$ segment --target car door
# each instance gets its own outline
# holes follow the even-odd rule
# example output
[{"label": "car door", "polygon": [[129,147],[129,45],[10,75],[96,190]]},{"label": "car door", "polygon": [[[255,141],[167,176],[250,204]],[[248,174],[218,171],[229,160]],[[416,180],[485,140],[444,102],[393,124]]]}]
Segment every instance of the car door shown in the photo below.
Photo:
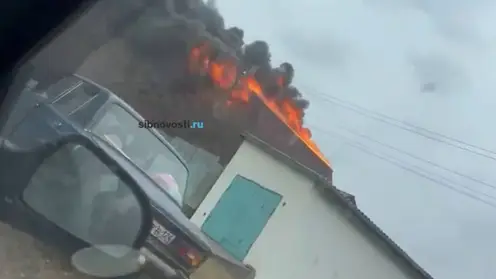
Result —
[{"label": "car door", "polygon": [[[10,224],[23,231],[43,241],[57,246],[68,252],[73,252],[80,249],[92,240],[89,230],[93,221],[91,215],[93,208],[92,200],[109,184],[109,179],[117,180],[116,175],[94,155],[83,147],[76,145],[59,150],[56,156],[45,158],[45,153],[39,150],[43,146],[50,146],[49,142],[55,142],[57,138],[72,133],[77,134],[78,130],[51,105],[40,105],[36,110],[27,115],[25,119],[14,133],[14,137],[20,145],[12,144],[10,148],[4,147],[3,153],[0,157],[3,165],[9,164],[10,168],[2,170],[0,192],[3,196],[1,211],[5,220]],[[33,139],[37,139],[37,144],[32,144]],[[44,168],[36,169],[41,163]]]},{"label": "car door", "polygon": [[[65,247],[63,239],[65,235],[58,224],[43,213],[61,214],[63,210],[59,209],[60,212],[53,212],[47,209],[43,212],[36,207],[37,202],[33,202],[33,198],[43,198],[36,195],[25,194],[27,189],[35,190],[31,175],[37,176],[36,171],[38,166],[48,167],[55,164],[47,164],[44,159],[50,161],[50,156],[46,158],[39,153],[26,152],[18,145],[2,137],[1,141],[4,148],[0,148],[0,157],[2,165],[0,180],[0,225],[1,231],[0,248],[4,253],[0,255],[1,277],[18,278],[79,278],[68,274],[62,269],[49,263],[46,258],[38,253],[39,248],[36,241],[13,229],[9,225],[21,226],[35,238],[41,238],[36,231],[46,231],[43,235],[48,236],[59,246]],[[10,101],[18,97],[20,92],[12,80],[18,78],[17,66],[24,63],[21,58],[26,59],[35,55],[43,44],[37,40],[53,38],[63,30],[62,26],[57,26],[64,20],[67,24],[66,17],[85,1],[79,1],[68,3],[60,3],[55,6],[47,2],[36,1],[18,5],[14,2],[3,5],[4,9],[0,9],[6,16],[1,17],[4,21],[1,36],[7,44],[2,44],[4,57],[1,63],[0,94],[1,103],[8,96],[2,106],[1,110],[0,129],[11,116],[7,111],[13,112],[18,107],[12,106]],[[145,194],[140,192],[138,185],[133,183],[132,187],[143,208],[149,207]],[[58,194],[52,187],[58,180],[53,182],[38,184],[48,188],[39,188],[32,193],[47,193]],[[29,32],[16,32],[22,23],[33,22]],[[44,73],[48,76],[53,76],[48,63],[35,70]],[[147,216],[143,222],[144,230],[149,231],[151,224],[151,216]],[[64,65],[67,61],[63,52],[53,56]],[[23,131],[42,130],[37,119],[30,128]],[[58,121],[52,121],[49,128],[60,129]],[[18,239],[27,242],[20,245],[16,241],[11,245],[5,243]],[[24,117],[24,110],[18,119],[13,119],[13,126],[17,126],[17,120]],[[53,130],[45,129],[46,136],[53,136]],[[42,13],[44,20],[34,20]],[[95,149],[101,159],[106,157]],[[66,150],[72,152],[78,145]],[[67,163],[67,159],[58,162],[58,166],[62,162]],[[69,53],[77,50],[69,49]],[[30,142],[27,138],[23,143]],[[28,132],[24,136],[31,136]],[[20,249],[16,246],[25,246]],[[50,168],[54,171],[58,168]],[[71,212],[70,208],[64,208]],[[149,212],[143,215],[150,215]],[[3,223],[7,220],[8,224]],[[64,185],[55,185],[59,187]]]},{"label": "car door", "polygon": [[[72,252],[85,246],[85,242],[64,229],[61,223],[66,223],[81,206],[76,197],[81,196],[81,189],[77,183],[72,183],[75,179],[77,173],[72,164],[57,162],[57,158],[47,158],[46,167],[40,171],[36,171],[34,161],[30,167],[21,166],[22,162],[29,162],[28,156],[33,156],[28,153],[21,155],[17,154],[13,160],[19,162],[13,166],[17,174],[26,177],[20,180],[11,174],[8,185],[4,184],[3,195],[2,211],[6,212],[3,221],[20,230],[50,245],[62,248],[68,252]],[[3,178],[10,174],[3,172]],[[32,179],[26,179],[32,175]],[[66,173],[61,173],[62,169]],[[71,183],[73,187],[68,187]],[[63,153],[67,153],[66,149]]]}]

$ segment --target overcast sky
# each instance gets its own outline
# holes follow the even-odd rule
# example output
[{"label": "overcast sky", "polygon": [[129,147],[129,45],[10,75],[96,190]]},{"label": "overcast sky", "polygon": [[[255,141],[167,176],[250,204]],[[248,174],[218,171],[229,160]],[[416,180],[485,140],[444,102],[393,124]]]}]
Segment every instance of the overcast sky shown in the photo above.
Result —
[{"label": "overcast sky", "polygon": [[[496,57],[496,6],[495,1],[483,0],[304,0],[252,0],[248,1],[218,0],[218,6],[228,26],[236,25],[245,30],[245,41],[261,39],[270,43],[274,64],[289,60],[295,67],[295,83],[311,102],[306,121],[313,128],[314,138],[333,163],[336,186],[356,195],[359,207],[436,279],[481,279],[496,278],[496,209],[448,189],[467,191],[480,198],[484,194],[496,197],[496,175],[494,170],[496,166],[495,154],[485,153],[481,156],[467,151],[469,147],[455,148],[442,141],[419,136],[420,129],[410,132],[364,115],[363,110],[351,111],[322,98],[336,97],[348,104],[357,105],[490,150],[496,150]],[[390,161],[402,161],[393,165],[348,144],[357,140],[366,150]],[[433,163],[426,163],[384,146],[384,143]],[[434,92],[423,92],[423,86],[430,83],[436,84]],[[347,139],[342,139],[322,131],[337,132]],[[343,125],[354,130],[351,132],[341,129]],[[415,174],[403,168],[415,169]],[[455,173],[473,177],[468,179]],[[365,134],[369,139],[356,135]]]}]

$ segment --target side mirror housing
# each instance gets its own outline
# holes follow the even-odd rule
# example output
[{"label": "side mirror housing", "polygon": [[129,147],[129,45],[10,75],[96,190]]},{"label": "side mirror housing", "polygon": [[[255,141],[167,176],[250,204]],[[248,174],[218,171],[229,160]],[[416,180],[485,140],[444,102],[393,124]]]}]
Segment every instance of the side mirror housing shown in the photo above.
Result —
[{"label": "side mirror housing", "polygon": [[[43,159],[33,173],[30,180],[22,194],[23,200],[30,206],[52,222],[63,222],[56,224],[89,244],[112,244],[127,245],[134,248],[140,248],[146,240],[152,227],[151,206],[147,196],[129,173],[115,160],[88,137],[82,134],[65,137],[55,143],[43,146],[34,152]],[[62,213],[68,215],[64,220]],[[62,223],[69,220],[72,224]],[[119,223],[117,218],[122,218]]]},{"label": "side mirror housing", "polygon": [[[12,168],[1,173],[0,178],[9,185],[0,190],[20,197],[20,203],[24,205],[26,217],[34,219],[36,223],[58,228],[71,235],[75,242],[85,243],[86,248],[73,255],[73,265],[81,271],[95,276],[106,277],[121,276],[133,269],[129,263],[133,262],[139,265],[139,250],[144,244],[152,228],[151,206],[148,198],[131,174],[96,142],[83,131],[79,134],[73,134],[63,137],[54,142],[47,143],[30,150],[2,146],[0,160],[7,160]],[[121,268],[126,264],[126,269]],[[32,236],[37,237],[36,232]]]}]

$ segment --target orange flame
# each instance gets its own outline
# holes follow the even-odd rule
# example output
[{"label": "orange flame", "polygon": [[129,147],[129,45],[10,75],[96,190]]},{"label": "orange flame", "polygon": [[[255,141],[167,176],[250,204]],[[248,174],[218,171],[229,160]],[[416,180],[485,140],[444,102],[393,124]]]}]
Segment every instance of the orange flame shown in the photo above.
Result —
[{"label": "orange flame", "polygon": [[[236,64],[228,60],[210,60],[208,53],[208,45],[204,44],[192,49],[190,56],[190,70],[194,71],[200,68],[204,71],[208,72],[214,83],[221,88],[229,91],[231,99],[227,101],[227,105],[231,104],[233,100],[248,102],[252,94],[256,95],[282,122],[286,124],[299,139],[318,157],[330,167],[330,163],[311,138],[311,134],[309,130],[303,126],[302,120],[303,118],[302,110],[294,106],[289,100],[277,102],[266,97],[261,86],[253,75],[246,75],[238,78],[238,70]],[[278,84],[282,83],[282,79],[278,79]]]}]

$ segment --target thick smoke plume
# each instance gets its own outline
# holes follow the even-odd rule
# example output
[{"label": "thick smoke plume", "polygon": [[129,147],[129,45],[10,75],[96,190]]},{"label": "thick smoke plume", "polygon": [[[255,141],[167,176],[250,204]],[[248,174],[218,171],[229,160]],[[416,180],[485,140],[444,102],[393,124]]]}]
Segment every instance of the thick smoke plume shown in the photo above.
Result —
[{"label": "thick smoke plume", "polygon": [[[268,98],[292,103],[295,107],[300,109],[303,117],[304,110],[308,108],[309,102],[303,98],[301,92],[291,84],[295,73],[293,66],[288,62],[277,65],[272,65],[271,60],[270,46],[264,41],[244,42],[244,31],[238,27],[226,27],[223,18],[216,8],[213,2],[206,3],[199,1],[192,5],[190,1],[173,1],[175,13],[170,11],[171,7],[167,9],[150,9],[136,21],[131,24],[131,30],[124,34],[131,46],[145,57],[154,57],[153,62],[159,67],[167,67],[166,64],[184,65],[184,59],[193,45],[203,40],[207,40],[215,43],[217,47],[237,57],[240,65],[245,72],[253,71],[256,78]],[[183,61],[177,60],[179,56]],[[164,17],[164,12],[169,14]],[[156,59],[160,56],[164,59]],[[175,60],[178,63],[170,63]],[[166,72],[172,72],[172,69]]]}]

